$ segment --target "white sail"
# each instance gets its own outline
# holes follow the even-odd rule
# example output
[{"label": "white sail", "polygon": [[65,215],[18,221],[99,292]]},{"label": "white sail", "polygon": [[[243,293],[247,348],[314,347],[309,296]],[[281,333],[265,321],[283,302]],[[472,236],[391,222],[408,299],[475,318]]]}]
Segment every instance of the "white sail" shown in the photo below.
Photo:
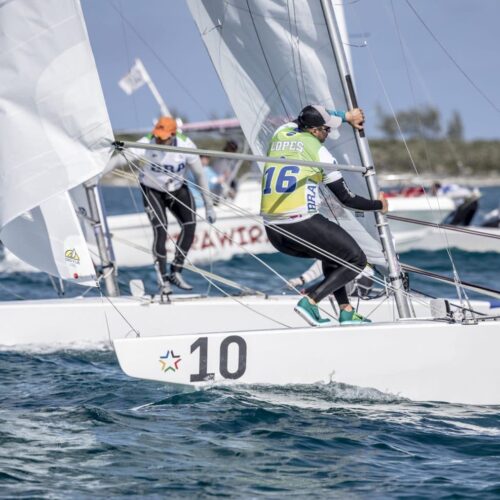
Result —
[{"label": "white sail", "polygon": [[[226,2],[222,0],[187,0],[189,6],[218,74],[254,154],[265,154],[269,140],[276,127],[291,118],[295,118],[300,110],[308,104],[321,104],[328,108],[347,110],[347,105],[320,1],[314,0],[297,2],[260,0]],[[345,211],[342,226],[348,230],[364,228],[365,236],[360,242],[372,263],[385,264],[373,214],[366,213],[354,215]],[[345,125],[340,129],[340,136],[335,140],[329,139],[326,145],[340,163],[362,164],[351,126]],[[368,196],[368,191],[364,180],[359,174],[343,173],[351,189],[358,194]]]},{"label": "white sail", "polygon": [[[79,1],[75,0],[45,0],[41,2],[26,0],[0,1],[0,65],[2,72],[0,83],[0,214],[1,239],[5,245],[24,260],[43,271],[82,283],[94,272],[82,233],[67,191],[101,173],[108,159],[113,136]],[[71,259],[65,260],[74,247],[80,261],[79,272],[61,263],[70,264]]]},{"label": "white sail", "polygon": [[85,239],[82,234],[78,219],[68,192],[64,192],[53,196],[28,212],[26,212],[4,228],[1,234],[8,247],[16,256],[35,267],[55,276],[87,286],[95,286],[95,272]]}]

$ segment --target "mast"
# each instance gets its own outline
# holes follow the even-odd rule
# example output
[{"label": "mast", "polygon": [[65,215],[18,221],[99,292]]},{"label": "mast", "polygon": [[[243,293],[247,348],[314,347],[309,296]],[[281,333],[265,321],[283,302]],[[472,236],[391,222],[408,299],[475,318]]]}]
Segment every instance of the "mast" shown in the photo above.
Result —
[{"label": "mast", "polygon": [[93,228],[94,233],[102,266],[103,279],[105,286],[107,296],[116,297],[120,295],[116,275],[116,269],[109,250],[109,246],[106,241],[106,237],[103,228],[103,219],[98,191],[97,182],[89,182],[84,185],[90,209],[90,222]]},{"label": "mast", "polygon": [[[412,317],[410,306],[404,290],[401,269],[395,250],[391,233],[386,217],[381,212],[376,212],[375,217],[381,242],[388,264],[390,284],[394,292],[399,318],[408,318]],[[324,14],[330,40],[340,75],[346,100],[350,109],[358,107],[357,101],[344,49],[339,30],[333,11],[331,0],[320,0]],[[378,199],[379,189],[375,174],[375,170],[368,142],[363,131],[355,130],[354,134],[362,162],[367,169],[364,175],[369,193],[373,199]]]}]

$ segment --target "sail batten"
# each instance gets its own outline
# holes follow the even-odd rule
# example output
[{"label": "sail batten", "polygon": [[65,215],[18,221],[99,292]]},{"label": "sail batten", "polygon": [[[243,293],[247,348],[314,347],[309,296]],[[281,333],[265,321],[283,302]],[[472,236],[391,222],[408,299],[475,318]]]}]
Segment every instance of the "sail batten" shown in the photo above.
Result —
[{"label": "sail batten", "polygon": [[[275,129],[290,119],[294,119],[306,104],[320,104],[329,109],[347,110],[347,104],[325,17],[320,0],[289,2],[285,0],[235,0],[228,2],[221,0],[187,0],[191,12],[233,108],[240,121],[244,133],[254,154],[262,156],[266,153],[269,141]],[[334,198],[322,207],[324,214],[337,220],[349,232],[364,235],[359,240],[372,263],[385,264],[373,214],[367,213],[355,215],[341,207]],[[363,165],[353,131],[350,126],[344,125],[337,136],[333,133],[325,145],[340,163]],[[365,181],[360,175],[345,172],[344,176],[352,190],[365,197],[369,196]],[[330,213],[334,204],[336,214]]]}]

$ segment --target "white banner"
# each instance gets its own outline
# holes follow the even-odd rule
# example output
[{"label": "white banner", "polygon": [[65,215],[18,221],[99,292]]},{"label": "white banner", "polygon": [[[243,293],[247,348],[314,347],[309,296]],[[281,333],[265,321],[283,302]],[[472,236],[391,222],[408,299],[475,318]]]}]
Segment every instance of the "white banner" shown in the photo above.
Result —
[{"label": "white banner", "polygon": [[123,77],[118,83],[121,89],[128,95],[130,95],[141,87],[150,80],[149,76],[145,68],[140,59],[136,59],[133,65],[128,74]]}]

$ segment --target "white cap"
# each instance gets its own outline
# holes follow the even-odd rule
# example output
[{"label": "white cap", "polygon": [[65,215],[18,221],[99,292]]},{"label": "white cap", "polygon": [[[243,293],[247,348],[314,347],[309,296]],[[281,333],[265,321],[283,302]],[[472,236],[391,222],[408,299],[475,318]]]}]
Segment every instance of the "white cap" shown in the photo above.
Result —
[{"label": "white cap", "polygon": [[335,129],[339,128],[342,124],[342,120],[341,118],[330,114],[325,107],[318,105],[309,105],[303,108],[298,117],[299,125],[307,127],[317,127],[326,126]]}]

